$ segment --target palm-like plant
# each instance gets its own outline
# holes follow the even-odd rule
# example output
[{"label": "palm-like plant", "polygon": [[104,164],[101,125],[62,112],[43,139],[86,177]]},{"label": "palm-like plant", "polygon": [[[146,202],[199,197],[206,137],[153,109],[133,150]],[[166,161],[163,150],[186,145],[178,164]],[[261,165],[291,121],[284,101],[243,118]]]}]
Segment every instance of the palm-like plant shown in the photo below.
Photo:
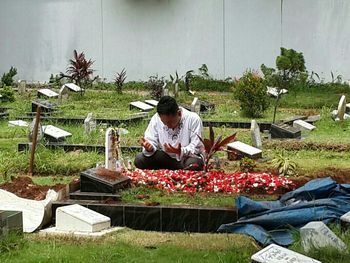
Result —
[{"label": "palm-like plant", "polygon": [[122,88],[125,81],[127,77],[126,74],[126,72],[125,67],[119,74],[117,71],[116,76],[114,80],[116,85],[116,87],[117,93],[122,94]]},{"label": "palm-like plant", "polygon": [[236,139],[236,133],[233,134],[223,139],[222,135],[219,136],[215,139],[214,131],[212,126],[209,126],[209,139],[203,139],[201,136],[197,135],[203,144],[205,149],[205,153],[204,167],[204,171],[207,172],[210,167],[209,166],[209,162],[213,157],[216,152],[219,151],[223,150],[224,145],[225,146]]}]

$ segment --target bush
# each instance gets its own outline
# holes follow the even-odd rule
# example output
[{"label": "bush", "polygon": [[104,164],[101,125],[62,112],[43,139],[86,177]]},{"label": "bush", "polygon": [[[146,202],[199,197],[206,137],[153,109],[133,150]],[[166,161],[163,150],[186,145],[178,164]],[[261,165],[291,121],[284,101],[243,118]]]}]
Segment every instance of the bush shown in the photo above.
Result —
[{"label": "bush", "polygon": [[146,84],[147,89],[150,91],[150,96],[154,99],[158,100],[162,97],[163,91],[164,79],[162,78],[159,79],[158,76],[151,76]]},{"label": "bush", "polygon": [[14,92],[11,86],[5,86],[1,89],[0,88],[0,93],[2,96],[0,99],[1,101],[8,102],[14,102],[15,100]]},{"label": "bush", "polygon": [[254,118],[261,117],[263,113],[269,106],[269,99],[266,92],[266,85],[262,78],[255,72],[248,70],[244,74],[241,78],[235,81],[233,86],[234,90],[234,97],[240,102],[241,108],[243,112],[246,116]]},{"label": "bush", "polygon": [[249,173],[254,171],[257,165],[256,166],[256,161],[247,157],[245,157],[241,159],[239,163],[241,173],[242,172]]},{"label": "bush", "polygon": [[232,83],[224,80],[208,79],[196,75],[195,77],[194,75],[191,81],[191,88],[192,90],[201,91],[214,91],[225,92],[229,92],[231,91]]},{"label": "bush", "polygon": [[12,86],[14,81],[13,82],[13,78],[17,73],[17,69],[15,67],[11,67],[8,73],[4,73],[1,79],[1,82],[3,86]]}]

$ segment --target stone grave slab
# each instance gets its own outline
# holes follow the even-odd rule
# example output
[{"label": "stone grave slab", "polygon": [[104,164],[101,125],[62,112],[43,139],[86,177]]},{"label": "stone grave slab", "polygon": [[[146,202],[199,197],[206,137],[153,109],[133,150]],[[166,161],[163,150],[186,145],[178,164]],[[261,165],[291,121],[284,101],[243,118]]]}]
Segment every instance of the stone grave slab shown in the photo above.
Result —
[{"label": "stone grave slab", "polygon": [[305,251],[307,252],[311,249],[316,248],[333,247],[341,251],[346,250],[347,247],[343,241],[337,237],[335,233],[330,230],[323,222],[319,221],[310,222],[300,229],[301,243]]},{"label": "stone grave slab", "polygon": [[52,90],[45,88],[43,89],[39,89],[38,92],[37,96],[40,97],[55,98],[59,96],[59,94]]},{"label": "stone grave slab", "polygon": [[140,101],[136,101],[129,103],[129,108],[131,109],[136,108],[142,111],[149,111],[153,109],[154,109],[154,107],[150,105]]},{"label": "stone grave slab", "polygon": [[303,120],[307,118],[306,116],[299,115],[295,115],[297,116],[294,116],[284,119],[280,122],[278,123],[292,125],[295,120]]},{"label": "stone grave slab", "polygon": [[336,119],[337,121],[337,119],[341,121],[344,120],[344,116],[346,109],[346,99],[345,95],[342,95],[339,101],[338,106]]},{"label": "stone grave slab", "polygon": [[256,253],[251,257],[252,263],[322,263],[319,261],[311,258],[283,247],[279,246],[275,244],[271,244],[263,249]]},{"label": "stone grave slab", "polygon": [[46,113],[51,112],[56,109],[56,105],[48,101],[44,100],[37,100],[32,102],[32,112],[36,112],[37,111],[37,107],[40,106],[41,108],[41,112],[42,112]]},{"label": "stone grave slab", "polygon": [[93,114],[91,111],[84,120],[84,130],[86,134],[90,134],[91,132],[95,131],[97,126],[95,118],[94,119]]},{"label": "stone grave slab", "polygon": [[28,125],[28,122],[21,120],[12,120],[14,121],[9,121],[8,124],[9,127],[13,127],[17,126],[22,127],[28,127],[29,123]]},{"label": "stone grave slab", "polygon": [[271,130],[270,128],[271,138],[281,138],[300,139],[301,137],[301,130],[298,128],[296,128],[286,124],[271,124]]},{"label": "stone grave slab", "polygon": [[156,107],[158,105],[158,101],[154,100],[150,99],[152,100],[145,100],[145,103],[150,105],[154,107]]},{"label": "stone grave slab", "polygon": [[262,149],[262,143],[260,131],[259,125],[257,124],[256,120],[252,120],[251,123],[251,129],[250,127],[252,142],[252,146],[259,149]]},{"label": "stone grave slab", "polygon": [[81,88],[77,85],[73,83],[69,83],[62,85],[68,88],[68,89],[74,92],[78,92],[82,91],[82,88]]},{"label": "stone grave slab", "polygon": [[310,115],[312,116],[308,116],[304,121],[312,124],[320,120],[321,118],[321,116],[319,115]]},{"label": "stone grave slab", "polygon": [[[239,141],[234,141],[234,142],[227,144],[227,150],[230,151],[234,151],[236,154],[236,159],[240,159],[244,157],[248,157],[252,159],[258,159],[262,157],[262,150],[259,149]],[[233,159],[230,156],[229,154],[229,159]]]},{"label": "stone grave slab", "polygon": [[200,100],[200,112],[213,111],[215,110],[215,105],[212,103],[206,101]]},{"label": "stone grave slab", "polygon": [[13,231],[23,232],[23,221],[22,212],[20,211],[0,211],[0,237],[2,233],[3,234],[6,234],[12,231]]},{"label": "stone grave slab", "polygon": [[72,136],[72,134],[64,130],[59,128],[52,125],[51,125],[42,126],[42,127],[44,134],[44,136],[48,138],[50,140],[57,141],[61,141],[68,137]]},{"label": "stone grave slab", "polygon": [[317,128],[313,125],[308,123],[308,122],[301,120],[295,120],[293,123],[293,127],[298,128],[301,130],[306,130],[311,131]]},{"label": "stone grave slab", "polygon": [[280,94],[281,95],[289,92],[288,91],[287,89],[282,89],[278,90],[280,89],[273,87],[267,87],[267,94],[271,96],[276,97]]},{"label": "stone grave slab", "polygon": [[60,207],[56,210],[56,230],[67,231],[92,232],[96,232],[107,229],[111,226],[111,222],[110,218],[78,204],[73,204],[75,205],[71,205]]},{"label": "stone grave slab", "polygon": [[124,229],[123,227],[113,227],[103,230],[97,232],[93,232],[73,231],[67,231],[59,230],[55,227],[45,229],[39,231],[39,235],[46,237],[47,236],[62,236],[66,237],[68,235],[74,236],[85,237],[87,238],[90,237],[92,238],[101,237],[114,232]]},{"label": "stone grave slab", "polygon": [[18,83],[18,91],[21,95],[22,94],[26,92],[26,84],[27,84],[25,80],[19,80]]},{"label": "stone grave slab", "polygon": [[114,171],[106,172],[105,176],[98,175],[98,168],[94,168],[81,172],[80,177],[80,191],[83,192],[111,193],[116,193],[118,190],[126,188],[130,186],[131,179],[129,177],[121,175]]}]

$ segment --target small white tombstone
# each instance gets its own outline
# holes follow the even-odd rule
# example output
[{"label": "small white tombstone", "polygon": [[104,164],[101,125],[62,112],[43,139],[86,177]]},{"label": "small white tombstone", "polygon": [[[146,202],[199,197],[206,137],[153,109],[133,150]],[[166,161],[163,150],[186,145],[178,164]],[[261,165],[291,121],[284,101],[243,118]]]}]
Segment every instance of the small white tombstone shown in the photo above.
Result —
[{"label": "small white tombstone", "polygon": [[309,123],[302,120],[295,120],[293,123],[293,127],[298,128],[301,130],[307,130],[311,131],[317,128],[313,125]]},{"label": "small white tombstone", "polygon": [[154,100],[145,100],[145,104],[146,103],[154,107],[156,107],[158,105],[158,101]]},{"label": "small white tombstone", "polygon": [[116,171],[120,164],[119,160],[121,156],[120,147],[120,136],[119,129],[109,128],[108,128],[105,133],[105,168],[111,170]]},{"label": "small white tombstone", "polygon": [[48,98],[54,98],[59,96],[59,94],[49,89],[45,88],[46,89],[39,89],[38,91],[38,95],[42,95]]},{"label": "small white tombstone", "polygon": [[60,88],[59,93],[59,97],[62,101],[62,99],[67,99],[69,96],[69,88],[64,85]]},{"label": "small white tombstone", "polygon": [[314,248],[333,247],[341,251],[346,250],[347,247],[343,241],[337,237],[335,233],[330,230],[323,222],[319,221],[310,222],[300,229],[301,239],[301,243],[305,251],[307,252],[311,249]]},{"label": "small white tombstone", "polygon": [[279,96],[277,95],[281,95],[289,92],[288,91],[287,89],[280,89],[273,87],[267,87],[267,93],[272,96],[275,97]]},{"label": "small white tombstone", "polygon": [[15,120],[13,121],[9,121],[8,124],[9,127],[19,126],[20,127],[28,127],[29,123],[28,125],[28,122],[21,120]]},{"label": "small white tombstone", "polygon": [[26,81],[24,80],[19,80],[18,83],[18,91],[21,95],[22,94],[26,92]]},{"label": "small white tombstone", "polygon": [[347,223],[350,223],[350,211],[346,213],[340,217],[340,220]]},{"label": "small white tombstone", "polygon": [[90,134],[92,131],[96,130],[96,121],[93,116],[93,113],[89,112],[91,113],[88,113],[87,118],[85,118],[84,123],[84,129],[86,134]]},{"label": "small white tombstone", "polygon": [[45,125],[47,126],[43,126],[43,128],[44,134],[57,140],[60,140],[70,136],[72,136],[72,134],[64,130],[59,128],[52,125]]},{"label": "small white tombstone", "polygon": [[271,244],[258,252],[251,257],[252,262],[255,263],[322,263],[319,261],[311,258],[283,247],[279,246],[275,244]]},{"label": "small white tombstone", "polygon": [[248,157],[252,159],[257,159],[262,157],[262,150],[259,149],[244,143],[239,141],[234,141],[234,142],[227,144],[227,149],[232,151],[233,150],[237,152],[239,154],[237,155],[242,155]]},{"label": "small white tombstone", "polygon": [[69,88],[68,89],[72,90],[70,91],[79,92],[83,90],[80,88],[80,87],[73,83],[68,83],[63,85]]},{"label": "small white tombstone", "polygon": [[97,232],[108,228],[111,226],[111,222],[110,218],[78,204],[73,204],[75,205],[70,205],[57,208],[56,213],[56,229],[63,231],[70,231],[75,232],[73,231],[86,232]]},{"label": "small white tombstone", "polygon": [[346,109],[346,99],[345,95],[342,95],[339,101],[338,106],[337,112],[337,116],[336,120],[340,120],[340,121],[344,120],[344,116]]},{"label": "small white tombstone", "polygon": [[200,114],[200,110],[201,104],[198,98],[199,97],[195,97],[192,102],[190,107],[191,111],[197,113],[198,115]]},{"label": "small white tombstone", "polygon": [[139,101],[134,101],[136,102],[131,102],[129,105],[130,109],[135,108],[139,109],[143,111],[149,111],[153,109],[154,109],[154,107],[147,104],[143,102]]},{"label": "small white tombstone", "polygon": [[261,138],[260,129],[256,121],[257,120],[252,120],[251,123],[251,130],[250,128],[252,141],[252,146],[257,148],[262,149],[262,142]]}]

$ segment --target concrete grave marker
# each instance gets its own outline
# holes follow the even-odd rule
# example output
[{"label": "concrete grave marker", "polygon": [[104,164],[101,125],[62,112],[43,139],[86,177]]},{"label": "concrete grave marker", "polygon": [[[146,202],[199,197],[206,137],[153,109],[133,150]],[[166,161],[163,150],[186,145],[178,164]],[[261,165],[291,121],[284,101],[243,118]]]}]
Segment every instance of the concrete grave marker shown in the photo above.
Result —
[{"label": "concrete grave marker", "polygon": [[64,85],[60,88],[59,93],[59,97],[62,101],[62,99],[67,99],[69,96],[69,88],[66,86]]},{"label": "concrete grave marker", "polygon": [[46,100],[35,100],[37,101],[32,101],[32,112],[36,112],[37,111],[37,107],[40,106],[41,108],[41,112],[51,112],[56,109],[56,105]]},{"label": "concrete grave marker", "polygon": [[48,98],[54,98],[59,96],[59,94],[49,89],[45,88],[46,89],[39,89],[38,92],[38,97],[40,97],[44,96]]},{"label": "concrete grave marker", "polygon": [[24,80],[19,80],[18,83],[18,91],[21,95],[22,94],[26,92],[26,81]]},{"label": "concrete grave marker", "polygon": [[199,116],[201,108],[201,104],[198,98],[199,97],[195,97],[192,102],[190,107],[191,111],[197,113]]},{"label": "concrete grave marker", "polygon": [[154,109],[154,107],[147,104],[143,102],[139,101],[134,101],[136,102],[131,102],[129,105],[130,109],[135,108],[139,109],[143,111],[149,111],[153,109]]},{"label": "concrete grave marker", "polygon": [[289,92],[287,91],[289,90],[284,89],[280,89],[280,90],[274,87],[267,87],[267,93],[272,96],[275,97],[279,96],[277,95],[281,95]]},{"label": "concrete grave marker", "polygon": [[146,103],[154,107],[156,107],[158,105],[158,101],[154,100],[145,100],[145,104]]},{"label": "concrete grave marker", "polygon": [[20,211],[0,211],[0,236],[8,233],[13,230],[23,232],[23,219],[22,212]]},{"label": "concrete grave marker", "polygon": [[88,113],[87,118],[85,118],[84,123],[84,129],[86,134],[90,134],[92,131],[96,130],[96,121],[93,116],[93,113],[89,112],[91,113]]},{"label": "concrete grave marker", "polygon": [[57,208],[56,213],[56,230],[67,231],[95,232],[103,230],[109,228],[111,224],[110,218],[78,204],[73,204],[75,205],[70,205]]},{"label": "concrete grave marker", "polygon": [[120,138],[119,129],[109,128],[106,130],[105,137],[105,168],[111,170],[116,171],[121,169],[121,165],[120,160],[121,156],[120,143]]},{"label": "concrete grave marker", "polygon": [[83,90],[80,88],[80,87],[73,83],[69,83],[62,85],[65,86],[70,90],[74,92],[79,92]]},{"label": "concrete grave marker", "polygon": [[271,244],[258,252],[251,257],[252,263],[322,263],[319,261],[311,258],[283,247],[273,244]]},{"label": "concrete grave marker", "polygon": [[308,252],[310,249],[315,248],[333,247],[341,251],[346,250],[347,247],[343,241],[337,237],[335,233],[330,230],[323,222],[319,221],[310,222],[300,229],[301,239],[301,243],[305,251]]},{"label": "concrete grave marker", "polygon": [[262,142],[261,138],[260,129],[256,121],[257,120],[252,120],[251,123],[251,129],[250,127],[252,142],[252,146],[257,148],[262,149]]},{"label": "concrete grave marker", "polygon": [[298,128],[296,128],[286,124],[271,124],[271,130],[270,128],[271,138],[285,138],[300,139],[301,137],[301,130]]},{"label": "concrete grave marker", "polygon": [[317,128],[313,125],[308,123],[309,122],[306,122],[302,120],[295,120],[293,123],[293,127],[297,128],[301,130],[307,130],[311,131]]},{"label": "concrete grave marker", "polygon": [[340,121],[344,120],[344,116],[346,109],[346,99],[345,95],[342,95],[339,101],[338,106],[336,120],[340,120]]},{"label": "concrete grave marker", "polygon": [[8,124],[9,127],[19,126],[20,127],[28,127],[29,123],[28,125],[28,122],[21,120],[15,120],[13,121],[9,121]]},{"label": "concrete grave marker", "polygon": [[227,144],[227,149],[230,151],[235,151],[238,159],[245,157],[248,157],[252,159],[257,159],[262,157],[262,151],[259,149],[244,143],[239,141],[234,141],[234,142]]},{"label": "concrete grave marker", "polygon": [[48,139],[62,140],[66,138],[67,137],[72,136],[72,134],[64,130],[59,128],[52,125],[45,125],[47,126],[43,126],[44,135],[48,137],[50,138]]}]

